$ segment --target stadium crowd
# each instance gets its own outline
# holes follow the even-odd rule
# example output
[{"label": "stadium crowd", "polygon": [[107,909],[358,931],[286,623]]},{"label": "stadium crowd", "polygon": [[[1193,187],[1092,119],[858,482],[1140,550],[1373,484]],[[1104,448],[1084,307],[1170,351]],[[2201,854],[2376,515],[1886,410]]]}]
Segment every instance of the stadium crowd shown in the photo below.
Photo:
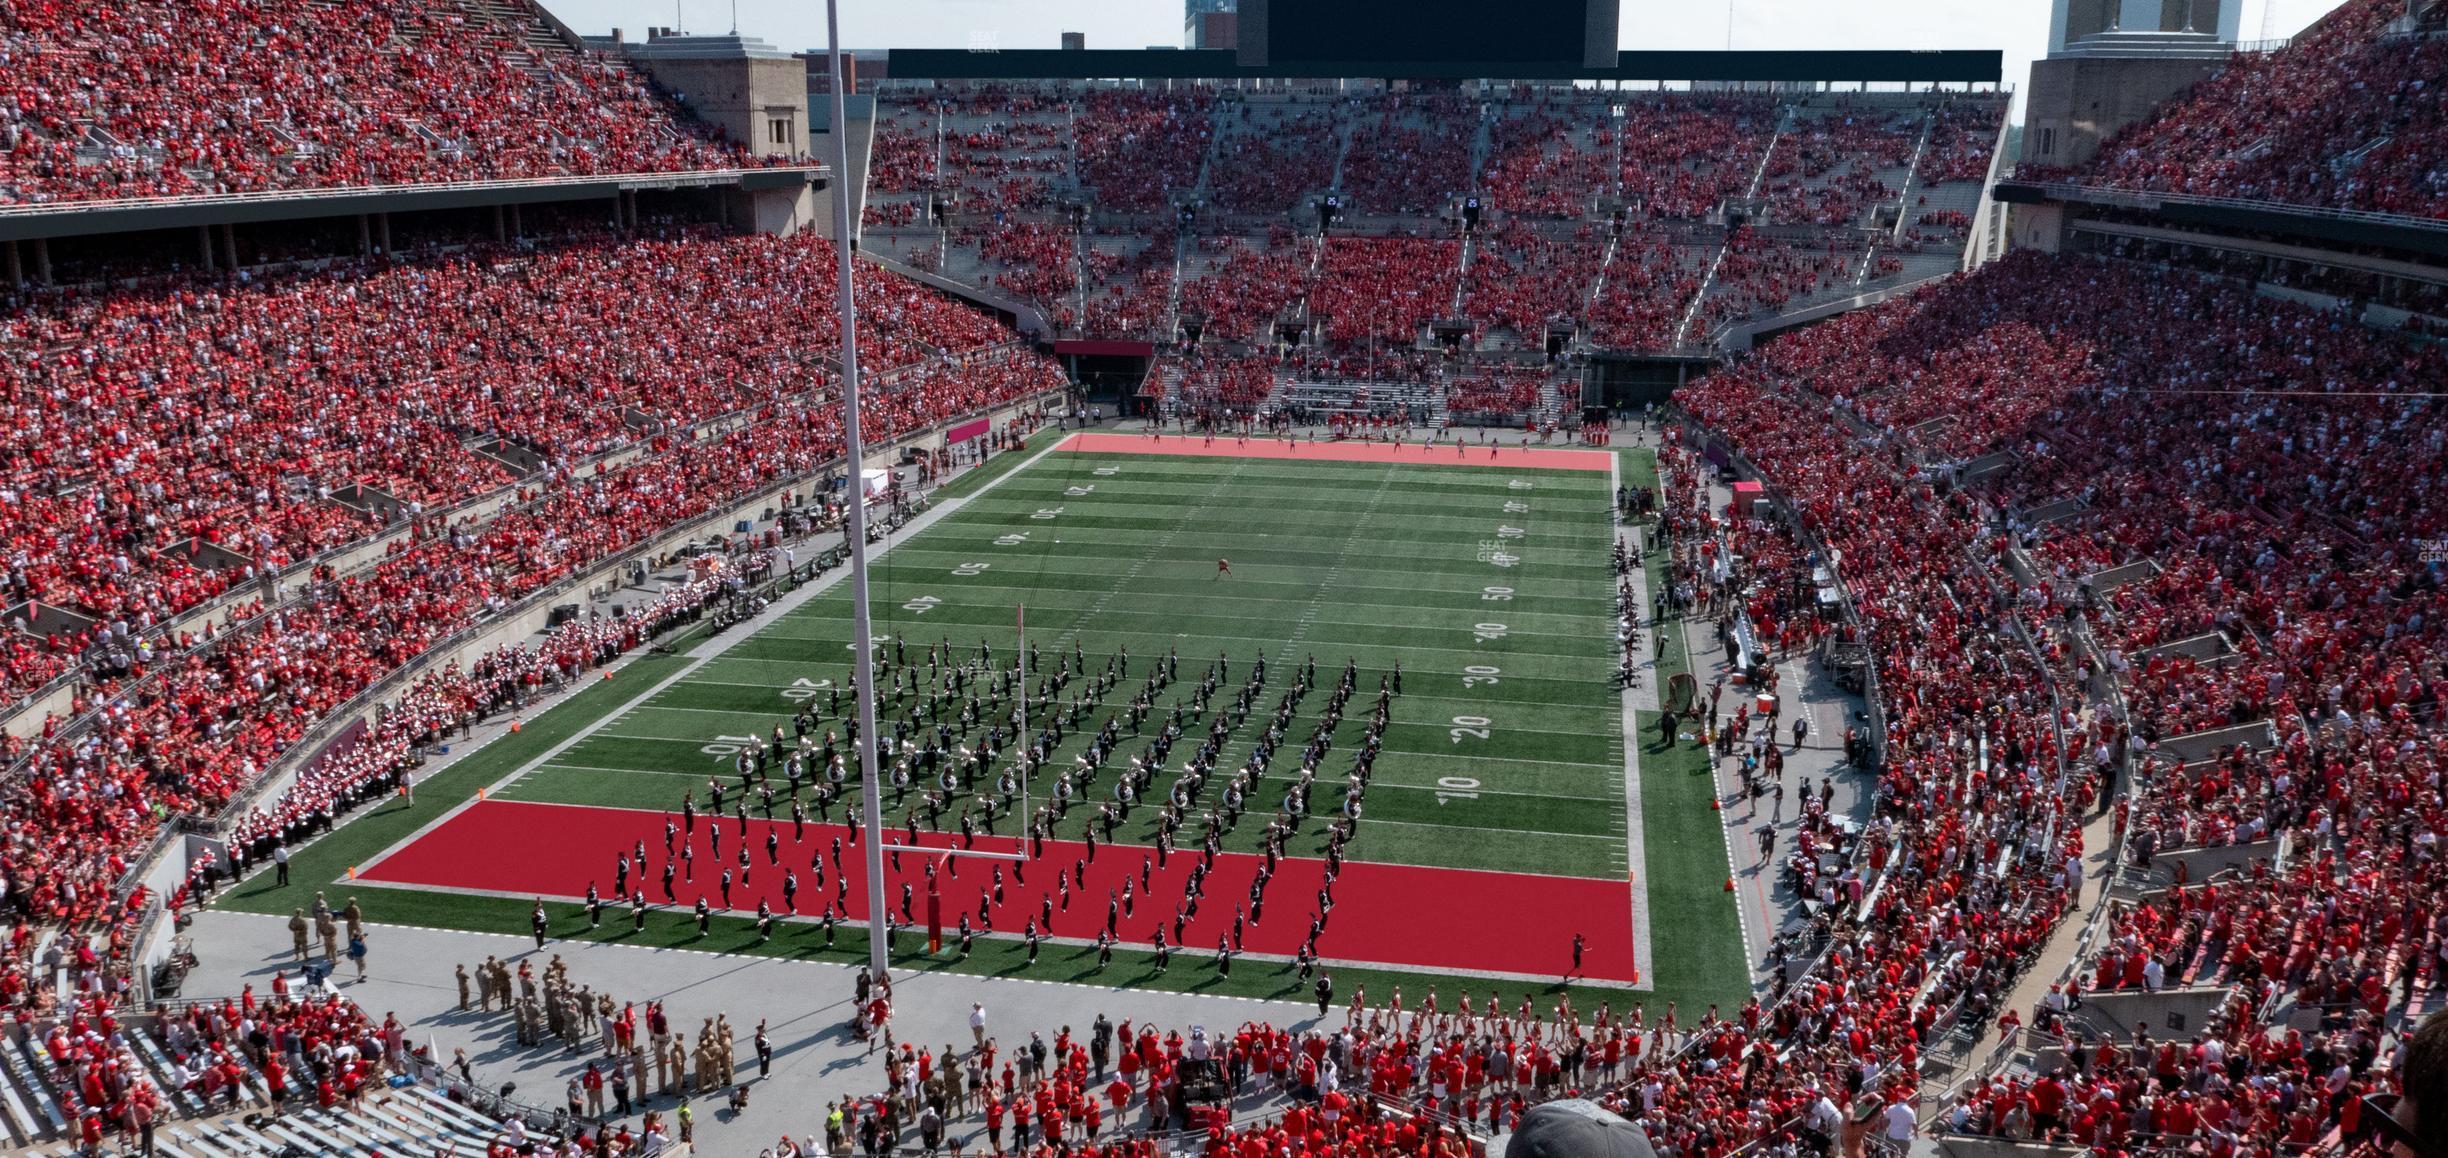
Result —
[{"label": "stadium crowd", "polygon": [[1509,331],[1535,345],[1550,321],[1572,321],[1583,315],[1606,252],[1596,225],[1580,223],[1563,239],[1527,223],[1509,218],[1489,235],[1475,252],[1465,276],[1464,313],[1490,330]]},{"label": "stadium crowd", "polygon": [[40,0],[13,5],[0,30],[0,204],[751,167],[763,163],[688,118],[626,65],[573,50],[522,5],[504,16],[445,0],[397,0],[334,7],[305,0],[216,0],[204,6],[158,0],[101,6]]},{"label": "stadium crowd", "polygon": [[[1833,1136],[1840,1111],[1859,1122],[1902,1103],[1909,1125],[1921,1054],[1940,1032],[1996,1014],[2019,966],[2039,950],[2079,882],[2082,816],[2096,788],[2087,769],[2061,766],[2074,741],[2055,705],[2064,676],[2001,624],[1996,576],[1961,565],[1983,534],[1962,495],[1943,495],[1864,447],[1829,406],[1798,405],[1794,390],[1749,373],[1719,372],[1677,395],[1702,426],[1723,433],[1785,494],[1800,527],[1711,510],[1695,480],[1708,468],[1695,453],[1669,448],[1665,513],[1676,555],[1677,592],[1701,613],[1746,621],[1760,641],[1754,667],[1848,629],[1799,601],[1815,568],[1839,558],[1874,659],[1885,726],[1876,810],[1838,876],[1813,867],[1822,848],[1843,849],[1842,836],[1823,822],[1807,825],[1778,871],[1826,905],[1819,962],[1760,1018],[1721,1026],[1668,1066],[1650,1135],[1680,1145],[1790,1133],[1804,1125]],[[1718,561],[1736,558],[1742,567],[1721,574]]]},{"label": "stadium crowd", "polygon": [[[177,501],[187,480],[213,474],[186,463],[190,455],[218,461],[243,435],[295,454],[309,435],[347,427],[298,408],[310,396],[371,398],[396,369],[375,363],[378,348],[436,353],[419,364],[452,385],[448,404],[417,408],[507,424],[516,421],[556,452],[546,469],[522,479],[509,507],[487,520],[448,516],[440,504],[462,492],[413,491],[433,504],[376,565],[337,574],[321,564],[289,577],[301,598],[267,603],[259,587],[237,596],[231,627],[150,640],[148,655],[79,700],[81,727],[58,720],[34,738],[6,744],[14,790],[5,805],[11,840],[0,850],[6,909],[19,920],[85,930],[96,965],[74,974],[69,990],[88,994],[125,982],[116,969],[130,922],[151,897],[113,891],[130,863],[169,818],[213,814],[269,770],[282,752],[345,701],[417,657],[434,642],[664,532],[773,485],[810,474],[839,454],[839,416],[821,391],[824,310],[777,300],[769,313],[728,313],[690,294],[751,294],[742,281],[758,270],[820,284],[829,252],[820,241],[694,239],[602,248],[500,264],[356,270],[331,278],[235,289],[180,287],[92,307],[127,321],[94,332],[145,339],[121,358],[36,358],[12,365],[29,400],[77,386],[92,405],[85,428],[124,430],[128,484]],[[879,371],[865,406],[871,437],[892,437],[1022,399],[1060,384],[1061,374],[1036,356],[980,345],[1000,335],[973,316],[878,274],[870,339]],[[326,315],[320,366],[290,358],[263,364],[288,391],[237,392],[249,338],[275,348],[247,319],[316,316],[324,297],[395,303],[388,309]],[[671,405],[638,387],[701,391],[698,415],[736,415],[703,439],[673,429],[687,411],[661,411],[663,430],[638,439],[631,459],[588,463],[562,448],[588,443],[621,424],[621,408]],[[566,315],[566,331],[587,338],[541,351],[506,342],[489,358],[480,329],[546,309],[587,310]],[[376,758],[311,777],[250,832],[314,811],[370,776]],[[689,355],[650,356],[668,328],[649,325],[646,310],[703,318]],[[48,1004],[20,942],[7,965],[6,994],[23,1010]],[[150,375],[190,385],[194,420],[161,406],[144,388]],[[435,698],[466,690],[455,677],[434,677],[406,708],[410,721],[432,717]],[[588,629],[616,634],[574,637],[599,650],[635,644],[636,624]],[[166,602],[112,612],[138,623],[160,623],[177,609]],[[565,380],[601,383],[592,406],[547,386]],[[143,523],[109,524],[96,532],[143,544]],[[724,364],[720,394],[684,370]],[[12,324],[62,324],[38,313],[18,314]],[[220,520],[238,521],[250,508],[209,509]],[[800,301],[802,294],[779,283],[760,291]],[[768,328],[779,317],[799,317],[805,329]],[[341,462],[355,438],[320,453]],[[635,326],[632,349],[609,339]],[[437,282],[465,292],[428,298]],[[437,443],[434,427],[405,427]]]},{"label": "stadium crowd", "polygon": [[1324,318],[1328,340],[1344,348],[1365,347],[1373,341],[1392,346],[1407,346],[1417,338],[1429,321],[1449,314],[1460,277],[1460,247],[1456,242],[1415,238],[1335,237],[1324,240],[1315,282],[1310,285],[1306,300],[1311,313]]},{"label": "stadium crowd", "polygon": [[1614,188],[1612,141],[1596,108],[1582,100],[1510,101],[1505,114],[1489,118],[1488,159],[1478,183],[1488,201],[1511,214],[1565,218],[1586,217],[1595,197]]},{"label": "stadium crowd", "polygon": [[1263,111],[1244,101],[1231,112],[1228,131],[1209,176],[1218,205],[1235,212],[1274,213],[1290,210],[1303,197],[1316,194],[1331,185],[1340,142],[1333,105],[1301,103]]},{"label": "stadium crowd", "polygon": [[[1977,559],[1998,593],[1916,602],[1924,618],[1949,605],[2010,612],[2054,669],[2085,683],[2101,663],[2125,695],[2130,722],[2100,712],[2086,735],[2067,717],[2055,728],[2075,782],[2111,772],[2129,744],[2139,762],[2137,790],[2116,816],[2132,863],[2145,867],[2166,852],[2288,838],[2295,855],[2211,880],[2190,880],[2177,864],[2170,889],[2118,911],[2084,974],[2032,1014],[2034,1027],[2065,1034],[2064,1009],[2080,991],[2228,984],[2235,995],[2210,1023],[2167,1038],[2075,1038],[2064,1069],[1981,1084],[1947,1110],[1950,1128],[2106,1146],[2224,1144],[2259,1153],[2318,1140],[2385,1077],[2370,1069],[2391,1004],[2441,980],[2448,924],[2421,904],[2448,887],[2433,835],[2443,826],[2439,566],[2420,555],[2440,535],[2436,516],[2390,480],[2448,449],[2430,405],[2409,393],[2447,373],[2437,352],[2331,314],[2209,281],[2114,262],[2021,255],[1917,298],[1838,319],[1773,343],[1741,379],[1713,378],[1692,393],[1709,426],[1736,435],[1833,543],[1857,537],[1863,507],[1813,497],[1834,464],[1796,471],[1768,465],[1817,440],[1877,463],[1938,468],[1884,506],[1951,513],[1949,537],[1845,548],[1848,576],[1860,591],[1862,561],[1900,559],[1941,572]],[[2257,721],[2269,740],[2180,760],[2165,740]],[[1952,465],[2003,450],[2012,462],[1967,489],[1937,487]],[[1793,431],[1795,398],[1823,399],[1824,437]],[[2109,590],[2087,582],[2097,570],[2147,561],[2153,573]],[[2070,497],[2081,511],[2039,526],[2016,514]],[[2317,1029],[2260,1020],[2271,1007],[2316,1011]],[[2216,634],[2219,656],[2153,647]],[[1902,673],[1919,696],[1944,683],[1926,666]],[[2078,628],[2098,639],[2098,659],[2075,642]]]},{"label": "stadium crowd", "polygon": [[1196,185],[1209,151],[1211,91],[1201,87],[1179,92],[1094,87],[1080,98],[1077,120],[1077,161],[1080,180],[1094,188],[1099,205],[1116,212],[1141,213],[1169,208],[1170,195]]},{"label": "stadium crowd", "polygon": [[1347,204],[1359,213],[1403,217],[1436,211],[1450,198],[1464,192],[1471,181],[1472,139],[1480,117],[1477,103],[1458,93],[1391,94],[1374,101],[1353,130],[1353,141],[1366,143],[1346,153],[1341,178]]},{"label": "stadium crowd", "polygon": [[1225,235],[1198,238],[1184,275],[1183,309],[1203,314],[1208,332],[1227,341],[1265,344],[1269,336],[1263,331],[1288,307],[1300,302],[1315,248],[1311,241],[1296,240],[1288,226],[1272,227],[1262,240]]},{"label": "stadium crowd", "polygon": [[2214,196],[2264,200],[2435,218],[2448,216],[2448,113],[2438,91],[2448,71],[2448,41],[2434,35],[2396,36],[2388,30],[2409,11],[2400,0],[2349,0],[2278,51],[2238,54],[2219,72],[2103,142],[2092,162],[2071,168],[2023,166],[2021,177]]},{"label": "stadium crowd", "polygon": [[[468,450],[498,441],[567,472],[655,433],[752,410],[821,378],[810,363],[838,340],[828,296],[800,290],[832,283],[833,251],[822,239],[723,238],[687,233],[658,241],[593,241],[527,254],[480,252],[426,262],[349,264],[228,284],[181,278],[122,293],[40,298],[0,319],[0,410],[5,573],[0,575],[0,604],[34,600],[96,620],[89,632],[12,640],[1,698],[15,702],[107,639],[120,651],[191,609],[404,521],[424,527],[460,503],[523,480],[510,459]],[[992,321],[910,282],[865,270],[861,344],[871,371],[916,371],[946,351],[970,355],[1009,339]],[[682,316],[706,318],[684,333],[669,322]],[[303,329],[319,339],[302,349],[292,336]]]}]

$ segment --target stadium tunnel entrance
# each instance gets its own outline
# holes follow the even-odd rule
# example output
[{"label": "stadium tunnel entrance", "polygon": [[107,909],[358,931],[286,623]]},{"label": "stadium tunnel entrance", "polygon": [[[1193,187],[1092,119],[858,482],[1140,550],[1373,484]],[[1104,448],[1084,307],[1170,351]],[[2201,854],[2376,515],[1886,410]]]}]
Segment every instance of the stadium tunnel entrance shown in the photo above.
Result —
[{"label": "stadium tunnel entrance", "polygon": [[1714,368],[1714,360],[1696,357],[1652,357],[1594,354],[1590,356],[1583,376],[1583,408],[1618,412],[1651,404],[1666,404],[1678,387]]}]

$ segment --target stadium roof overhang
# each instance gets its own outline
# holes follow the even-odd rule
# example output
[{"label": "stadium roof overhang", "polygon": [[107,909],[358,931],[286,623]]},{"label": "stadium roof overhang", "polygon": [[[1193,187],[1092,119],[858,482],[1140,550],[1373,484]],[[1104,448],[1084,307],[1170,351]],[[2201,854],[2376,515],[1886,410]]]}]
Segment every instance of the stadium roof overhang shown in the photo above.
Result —
[{"label": "stadium roof overhang", "polygon": [[752,191],[823,183],[824,167],[808,166],[475,182],[372,188],[368,187],[0,206],[0,242],[228,224],[246,224],[362,214],[458,209],[609,198],[622,192],[731,187]]},{"label": "stadium roof overhang", "polygon": [[893,49],[889,55],[888,73],[894,80],[1085,80],[1110,78],[1216,80],[1339,77],[1461,80],[1487,78],[1515,80],[1600,81],[1970,84],[1996,84],[2002,79],[2002,54],[1999,50],[1867,51],[1629,51],[1620,53],[1613,68],[1590,68],[1574,63],[1539,64],[1459,60],[1409,62],[1293,61],[1245,67],[1233,50],[1025,50]]},{"label": "stadium roof overhang", "polygon": [[2448,221],[2417,217],[2261,201],[2005,179],[1995,184],[1993,194],[1999,202],[2010,204],[2094,206],[2149,215],[2169,224],[2241,233],[2299,238],[2356,246],[2448,257]]}]

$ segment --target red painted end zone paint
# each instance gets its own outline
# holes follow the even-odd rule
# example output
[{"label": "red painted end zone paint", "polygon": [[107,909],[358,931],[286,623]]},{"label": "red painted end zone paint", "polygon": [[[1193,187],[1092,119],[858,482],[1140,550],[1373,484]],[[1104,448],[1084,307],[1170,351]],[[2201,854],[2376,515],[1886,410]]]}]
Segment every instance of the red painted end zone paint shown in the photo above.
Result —
[{"label": "red painted end zone paint", "polygon": [[[1335,886],[1335,906],[1319,945],[1324,958],[1415,968],[1562,976],[1569,967],[1573,933],[1586,935],[1585,976],[1605,980],[1634,980],[1627,881],[1346,862]],[[577,900],[591,883],[609,896],[615,858],[643,839],[651,863],[631,880],[660,905],[665,815],[648,811],[492,800],[477,802],[413,843],[361,870],[358,879],[381,884],[447,887]],[[791,823],[750,819],[745,833],[753,864],[747,880],[733,887],[731,915],[752,914],[760,897],[781,914],[783,869],[799,873],[798,911],[818,913],[845,881],[830,863],[833,840],[842,839],[850,915],[865,920],[864,857],[842,826],[809,823],[804,841],[794,840]],[[1004,905],[994,908],[994,931],[1015,936],[1086,850],[1075,842],[1047,842],[1045,856],[1027,865],[1023,884],[1009,862],[950,860],[960,875],[939,877],[947,933],[967,911],[974,923],[998,862],[1006,874]],[[1266,888],[1263,923],[1244,928],[1245,950],[1290,956],[1305,938],[1323,876],[1323,860],[1287,857]],[[1104,925],[1109,892],[1153,862],[1152,848],[1101,844],[1065,911],[1057,898],[1052,935],[1092,940]],[[1186,948],[1211,952],[1230,928],[1236,904],[1246,906],[1260,856],[1225,852],[1211,870],[1197,917],[1185,927]],[[1160,922],[1167,934],[1196,854],[1175,852],[1138,895],[1134,914],[1119,921],[1125,948],[1147,948]],[[677,904],[691,907],[701,893],[718,906],[721,869],[738,870],[738,821],[700,816],[696,822],[694,880],[674,879]],[[912,917],[925,921],[925,860],[920,854],[902,854],[899,872],[887,860],[887,902],[898,910],[901,885],[912,887]],[[809,864],[817,854],[827,857],[825,888],[817,889]],[[769,830],[780,839],[780,868],[768,863],[764,843]],[[958,837],[921,833],[919,843],[944,848]],[[721,858],[711,855],[707,829],[722,827]],[[1009,850],[1009,838],[980,838],[980,849]],[[906,830],[893,830],[888,842],[906,844]]]},{"label": "red painted end zone paint", "polygon": [[1057,449],[1092,453],[1244,458],[1292,461],[1399,463],[1439,466],[1507,467],[1607,472],[1612,464],[1608,451],[1507,446],[1489,447],[1402,443],[1286,441],[1279,437],[1251,437],[1245,440],[1222,435],[1211,441],[1199,434],[1155,436],[1107,433],[1079,433],[1067,438]]}]

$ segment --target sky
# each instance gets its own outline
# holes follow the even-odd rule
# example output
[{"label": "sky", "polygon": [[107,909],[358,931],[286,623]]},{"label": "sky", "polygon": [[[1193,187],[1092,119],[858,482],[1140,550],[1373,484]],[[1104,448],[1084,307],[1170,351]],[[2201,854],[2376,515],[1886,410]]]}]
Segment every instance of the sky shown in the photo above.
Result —
[{"label": "sky", "polygon": [[[1620,42],[1625,49],[1739,49],[2002,49],[2005,78],[2019,90],[2033,58],[2045,52],[2050,0],[1621,0]],[[1083,31],[1089,47],[1132,48],[1182,43],[1181,0],[841,0],[842,41],[847,48],[946,47],[1055,48],[1061,31]],[[823,0],[543,0],[547,7],[582,34],[622,27],[633,41],[650,25],[720,33],[733,27],[790,51],[823,47],[826,38]],[[2289,36],[2343,0],[2243,0],[2241,37]]]}]

